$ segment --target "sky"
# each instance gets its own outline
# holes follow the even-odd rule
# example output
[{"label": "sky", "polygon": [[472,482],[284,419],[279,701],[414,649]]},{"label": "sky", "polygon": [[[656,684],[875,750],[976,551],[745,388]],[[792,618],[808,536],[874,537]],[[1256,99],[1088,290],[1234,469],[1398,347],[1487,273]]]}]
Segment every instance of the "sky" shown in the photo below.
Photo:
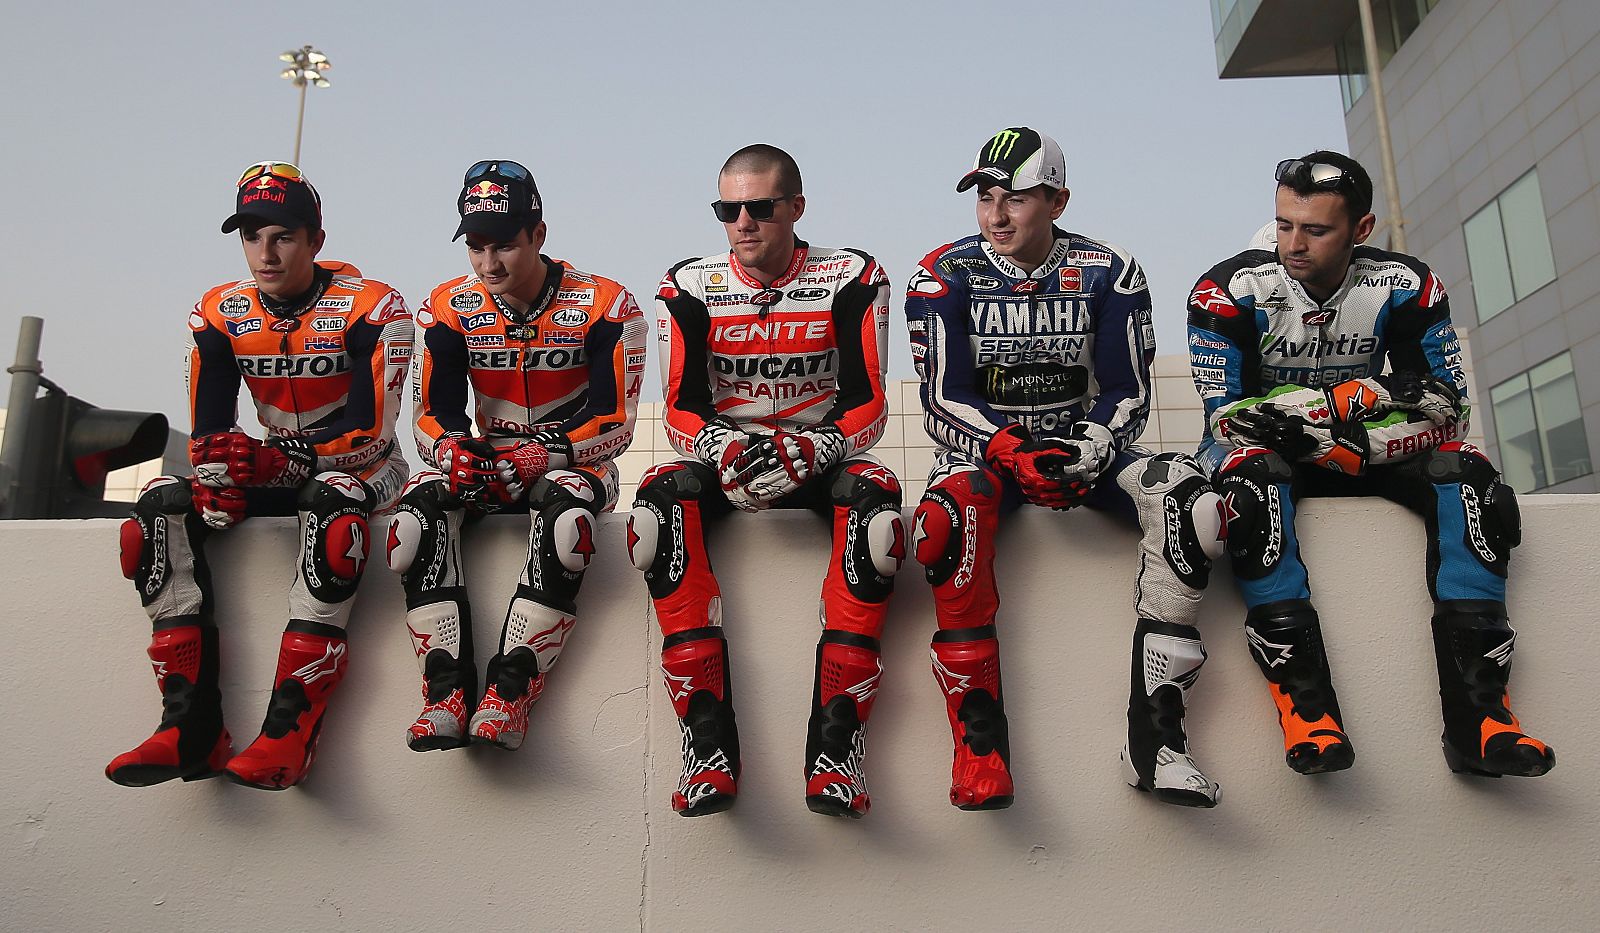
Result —
[{"label": "sky", "polygon": [[[278,76],[277,53],[311,43],[330,57],[332,88],[309,91],[301,165],[323,195],[328,257],[346,260],[399,289],[414,309],[435,284],[469,271],[464,245],[451,242],[462,171],[479,158],[514,158],[533,170],[546,206],[547,253],[622,282],[648,307],[662,273],[677,261],[726,249],[709,207],[721,161],[741,145],[766,141],[792,152],[804,173],[807,210],[796,231],[813,244],[862,248],[882,261],[894,285],[890,378],[913,378],[900,309],[904,282],[927,251],[975,230],[973,194],[953,191],[980,146],[1000,127],[1028,124],[1056,138],[1065,152],[1072,198],[1061,225],[1130,250],[1147,269],[1160,353],[1184,352],[1183,300],[1201,272],[1240,249],[1271,215],[1272,169],[1278,159],[1347,144],[1335,77],[1218,80],[1208,5],[1200,0],[1037,4],[983,9],[968,2],[549,2],[471,6],[420,1],[94,4],[0,1],[8,33],[8,86],[0,110],[0,345],[9,364],[21,315],[43,316],[44,375],[100,407],[166,412],[176,429],[189,428],[182,374],[187,312],[208,287],[248,275],[236,237],[218,232],[244,165],[292,155],[298,91]],[[661,398],[653,378],[645,398]]]}]

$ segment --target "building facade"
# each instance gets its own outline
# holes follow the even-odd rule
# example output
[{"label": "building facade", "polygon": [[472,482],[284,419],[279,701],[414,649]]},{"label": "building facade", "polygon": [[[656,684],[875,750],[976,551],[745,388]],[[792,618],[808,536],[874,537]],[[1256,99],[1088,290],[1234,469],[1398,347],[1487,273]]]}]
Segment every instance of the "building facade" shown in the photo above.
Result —
[{"label": "building facade", "polygon": [[[1372,0],[1408,252],[1426,259],[1450,289],[1456,325],[1470,344],[1475,378],[1474,425],[1512,485],[1522,492],[1600,492],[1594,465],[1600,453],[1600,89],[1600,3],[1595,0]],[[1377,241],[1385,243],[1392,232],[1382,196],[1381,155],[1355,0],[1211,0],[1219,76],[1340,75],[1350,153],[1372,171],[1379,192]]]}]

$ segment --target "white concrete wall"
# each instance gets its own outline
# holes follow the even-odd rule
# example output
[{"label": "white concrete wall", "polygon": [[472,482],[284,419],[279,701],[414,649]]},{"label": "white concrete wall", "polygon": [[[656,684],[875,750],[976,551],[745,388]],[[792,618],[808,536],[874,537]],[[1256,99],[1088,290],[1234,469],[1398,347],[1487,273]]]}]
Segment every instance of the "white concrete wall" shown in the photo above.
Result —
[{"label": "white concrete wall", "polygon": [[[1357,761],[1352,772],[1305,778],[1286,769],[1272,706],[1242,640],[1240,603],[1221,573],[1203,613],[1212,656],[1193,701],[1189,728],[1199,758],[1226,793],[1211,812],[1167,807],[1123,785],[1116,757],[1125,723],[1134,534],[1099,515],[1023,512],[1002,531],[1003,649],[1019,802],[1007,812],[963,813],[947,805],[949,736],[926,660],[932,604],[918,573],[904,575],[885,640],[887,671],[869,742],[873,812],[859,824],[823,818],[804,809],[800,774],[825,539],[824,522],[808,514],[730,517],[711,541],[723,582],[745,767],[738,807],[726,814],[685,821],[667,805],[678,767],[678,732],[657,674],[657,639],[641,579],[626,561],[621,518],[607,520],[576,636],[552,678],[525,749],[410,753],[401,738],[420,701],[398,582],[378,565],[365,583],[352,627],[352,670],[328,719],[318,763],[305,786],[275,795],[215,781],[130,790],[104,780],[104,762],[146,736],[160,712],[144,653],[149,626],[116,566],[116,522],[0,523],[8,622],[0,669],[12,710],[0,775],[0,929],[22,931],[951,929],[1592,929],[1600,909],[1594,673],[1600,666],[1593,594],[1600,498],[1545,496],[1524,501],[1528,542],[1516,553],[1512,608],[1521,635],[1512,696],[1525,723],[1560,750],[1557,770],[1536,781],[1451,776],[1441,759],[1420,522],[1381,502],[1313,502],[1300,524]],[[253,737],[264,709],[292,564],[289,520],[257,519],[216,541],[227,717],[240,746]],[[501,518],[483,526],[469,544],[480,658],[490,652],[523,547],[523,523]]]}]

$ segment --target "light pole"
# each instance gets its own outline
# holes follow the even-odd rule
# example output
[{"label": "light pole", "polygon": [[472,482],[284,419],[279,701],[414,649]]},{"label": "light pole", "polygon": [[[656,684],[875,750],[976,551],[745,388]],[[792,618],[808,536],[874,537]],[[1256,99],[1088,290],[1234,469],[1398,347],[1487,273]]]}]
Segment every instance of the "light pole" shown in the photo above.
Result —
[{"label": "light pole", "polygon": [[289,80],[300,89],[293,162],[299,164],[306,95],[308,86],[329,87],[331,82],[322,74],[332,66],[325,55],[308,44],[299,49],[287,51],[279,55],[279,59],[290,64],[279,76]]}]

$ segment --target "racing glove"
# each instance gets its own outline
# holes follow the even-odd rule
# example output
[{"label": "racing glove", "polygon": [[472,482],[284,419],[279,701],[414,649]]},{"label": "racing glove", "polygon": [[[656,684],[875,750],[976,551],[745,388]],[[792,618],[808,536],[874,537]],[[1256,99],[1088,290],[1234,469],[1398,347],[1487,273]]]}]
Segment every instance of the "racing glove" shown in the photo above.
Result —
[{"label": "racing glove", "polygon": [[1025,498],[1036,505],[1056,509],[1066,509],[1079,503],[1089,490],[1089,485],[1079,478],[1068,476],[1066,472],[1079,452],[1067,449],[1062,441],[1053,439],[1034,441],[1022,425],[1012,424],[994,434],[986,446],[985,458],[996,470],[1013,477]]},{"label": "racing glove", "polygon": [[747,488],[747,484],[759,474],[772,471],[772,467],[763,461],[773,455],[771,449],[762,445],[762,438],[748,434],[728,423],[719,420],[708,422],[696,436],[691,448],[697,457],[712,466],[717,473],[719,484],[724,494],[734,506],[743,511],[760,511],[766,504],[755,497]]},{"label": "racing glove", "polygon": [[1430,373],[1418,374],[1407,370],[1373,377],[1346,381],[1328,390],[1327,395],[1334,419],[1342,421],[1366,421],[1397,411],[1420,414],[1436,425],[1445,425],[1460,419],[1463,413],[1461,396],[1455,385]]},{"label": "racing glove", "polygon": [[504,487],[510,500],[520,500],[524,493],[549,470],[551,462],[550,451],[542,444],[535,441],[529,441],[498,451],[494,461],[500,482]]},{"label": "racing glove", "polygon": [[239,487],[233,486],[217,488],[202,484],[197,476],[191,479],[192,500],[194,509],[208,527],[218,530],[224,530],[246,519],[244,492]]},{"label": "racing glove", "polygon": [[843,458],[846,447],[842,434],[834,427],[791,432],[781,431],[758,440],[756,454],[757,461],[756,474],[745,484],[748,491],[758,500],[770,503],[794,492],[811,479],[822,474]]},{"label": "racing glove", "polygon": [[1233,443],[1265,447],[1292,461],[1300,461],[1335,471],[1355,475],[1363,473],[1368,460],[1369,444],[1366,425],[1358,421],[1334,421],[1324,418],[1321,423],[1314,422],[1303,411],[1269,402],[1261,402],[1230,414],[1229,435]]},{"label": "racing glove", "polygon": [[237,430],[206,435],[190,442],[190,456],[198,483],[212,488],[237,487],[299,487],[309,480],[315,468],[316,456],[311,444],[299,438],[273,438],[264,443]]},{"label": "racing glove", "polygon": [[1085,484],[1092,484],[1110,465],[1114,457],[1112,433],[1104,426],[1092,421],[1078,421],[1073,427],[1068,436],[1055,442],[1071,452],[1071,462],[1062,466],[1061,473],[1067,478],[1080,480]]},{"label": "racing glove", "polygon": [[509,502],[509,495],[495,460],[497,452],[485,439],[462,435],[446,435],[437,442],[435,448],[435,461],[446,477],[448,490],[468,507],[477,511],[488,511]]}]

